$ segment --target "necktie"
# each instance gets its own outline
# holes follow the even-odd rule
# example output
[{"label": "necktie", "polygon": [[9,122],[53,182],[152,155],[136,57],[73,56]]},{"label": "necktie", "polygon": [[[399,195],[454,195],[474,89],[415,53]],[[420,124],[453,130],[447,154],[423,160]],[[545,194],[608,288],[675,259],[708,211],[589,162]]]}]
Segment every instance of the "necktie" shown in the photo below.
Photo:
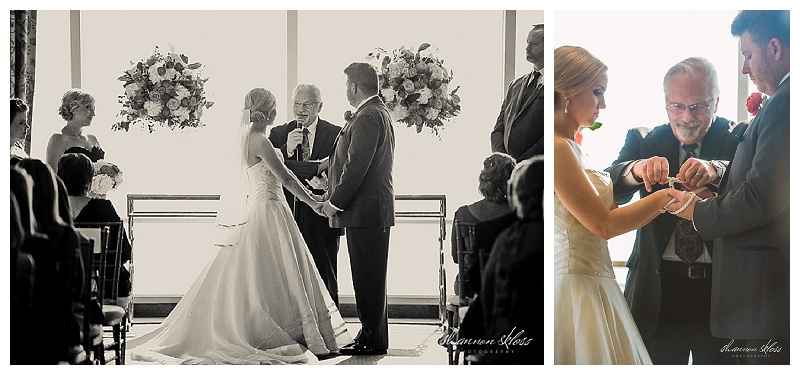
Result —
[{"label": "necktie", "polygon": [[[676,235],[675,246],[675,252],[682,261],[688,265],[692,264],[702,255],[703,251],[704,241],[695,230],[691,221],[684,219],[679,219],[676,225],[675,231]],[[695,144],[691,145],[683,145],[682,147],[686,152],[686,160],[696,157],[695,151],[699,147]]]},{"label": "necktie", "polygon": [[527,97],[531,96],[538,80],[540,74],[538,71],[534,71],[529,77],[529,79],[525,87],[521,91],[520,89],[520,94],[517,101],[517,108],[520,108],[526,99]]},{"label": "necktie", "polygon": [[310,131],[306,128],[304,128],[303,131],[303,136],[301,145],[302,157],[302,161],[308,161],[310,157],[310,144],[308,135]]}]

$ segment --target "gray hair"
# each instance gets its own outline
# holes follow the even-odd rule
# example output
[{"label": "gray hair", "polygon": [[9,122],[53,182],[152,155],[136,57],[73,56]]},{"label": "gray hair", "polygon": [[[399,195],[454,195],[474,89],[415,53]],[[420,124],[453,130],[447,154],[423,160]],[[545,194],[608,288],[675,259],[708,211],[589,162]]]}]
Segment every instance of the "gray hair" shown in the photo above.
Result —
[{"label": "gray hair", "polygon": [[320,102],[322,102],[322,97],[320,89],[316,85],[304,83],[301,83],[296,86],[293,91],[292,97],[295,97],[299,91],[308,91],[312,93],[316,98]]},{"label": "gray hair", "polygon": [[689,57],[670,68],[664,77],[663,86],[665,94],[668,88],[670,78],[675,75],[680,74],[684,74],[695,79],[705,78],[710,85],[714,99],[718,98],[720,92],[718,82],[718,74],[713,64],[703,57]]}]

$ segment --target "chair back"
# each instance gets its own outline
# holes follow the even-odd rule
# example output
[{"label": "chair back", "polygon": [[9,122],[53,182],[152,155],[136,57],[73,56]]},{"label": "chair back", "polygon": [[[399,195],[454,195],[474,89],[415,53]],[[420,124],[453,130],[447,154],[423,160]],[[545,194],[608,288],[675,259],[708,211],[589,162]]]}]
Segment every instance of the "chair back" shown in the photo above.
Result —
[{"label": "chair back", "polygon": [[102,296],[105,304],[115,304],[118,297],[118,291],[122,261],[121,251],[122,241],[123,221],[113,221],[111,222],[88,222],[74,223],[75,229],[88,237],[94,239],[94,244],[92,250],[93,269],[97,272],[100,281],[97,286],[98,295]]},{"label": "chair back", "polygon": [[92,318],[93,309],[91,307],[93,303],[98,297],[95,287],[99,284],[99,276],[94,270],[94,258],[95,238],[79,234],[80,248],[82,265],[84,270],[83,274],[84,276],[81,301],[83,305],[82,338],[82,345],[86,354],[91,353],[93,340],[91,332]]},{"label": "chair back", "polygon": [[472,265],[478,261],[478,249],[476,249],[476,240],[475,223],[456,220],[454,225],[456,232],[451,235],[455,236],[458,262],[458,275],[459,296],[462,301],[469,303],[472,299],[477,291],[473,291],[470,285],[471,277],[469,270]]}]

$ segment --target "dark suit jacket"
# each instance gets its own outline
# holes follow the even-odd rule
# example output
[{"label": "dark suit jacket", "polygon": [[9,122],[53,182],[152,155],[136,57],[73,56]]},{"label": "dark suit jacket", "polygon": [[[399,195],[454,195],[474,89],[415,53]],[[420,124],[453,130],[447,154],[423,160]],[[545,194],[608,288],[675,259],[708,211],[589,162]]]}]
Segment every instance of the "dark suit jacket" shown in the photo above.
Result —
[{"label": "dark suit jacket", "polygon": [[[294,155],[289,158],[286,147],[288,133],[297,128],[297,122],[294,120],[288,123],[274,127],[270,130],[269,139],[273,146],[280,149],[284,157],[286,166],[309,188],[305,180],[313,178],[317,174],[318,162],[298,161],[296,157],[300,153],[296,149]],[[310,156],[310,160],[319,160],[329,156],[332,151],[333,147],[341,128],[324,120],[319,117]],[[295,217],[299,227],[315,228],[322,236],[339,236],[343,234],[342,230],[331,228],[328,223],[328,219],[315,213],[308,205],[298,201]],[[284,189],[288,202],[292,205],[294,197],[288,190]],[[324,191],[314,191],[313,193],[323,195]]]},{"label": "dark suit jacket", "polygon": [[[625,287],[625,297],[642,336],[646,338],[654,332],[658,322],[661,305],[661,283],[659,272],[661,260],[679,217],[665,212],[637,231],[633,250],[627,264],[629,271]],[[664,124],[653,129],[639,128],[629,130],[625,143],[617,159],[606,171],[610,173],[613,182],[615,200],[619,205],[629,202],[635,193],[639,191],[641,198],[649,195],[644,185],[626,186],[622,183],[624,170],[635,160],[659,156],[667,158],[669,165],[669,176],[676,176],[681,166],[679,156],[680,142],[674,135],[669,124]],[[702,142],[699,159],[729,161],[736,151],[737,143],[735,135],[747,125],[737,124],[722,117],[716,117]],[[653,191],[669,187],[666,185],[655,185]],[[707,248],[712,249],[711,242],[706,242]]]},{"label": "dark suit jacket", "polygon": [[[506,96],[503,101],[495,126],[491,134],[491,146],[493,152],[501,152],[509,154],[518,161],[524,160],[536,155],[544,153],[543,137],[544,133],[544,104],[543,87],[534,88],[532,95],[526,98],[520,106],[516,105],[517,99],[525,84],[532,73],[528,73],[515,80],[509,87]],[[504,136],[509,126],[508,145],[504,141]]]},{"label": "dark suit jacket", "polygon": [[380,98],[374,97],[368,101],[353,114],[353,118],[345,125],[338,139],[330,160],[328,197],[333,205],[342,210],[330,218],[330,225],[335,228],[358,227],[388,227],[394,225],[394,198],[392,174],[395,143],[394,128],[387,108]]},{"label": "dark suit jacket", "polygon": [[789,339],[789,295],[790,185],[790,83],[788,77],[777,89],[763,109],[751,122],[721,183],[720,196],[696,204],[693,219],[699,234],[705,239],[714,239],[714,254],[710,329],[715,336],[742,339]]}]

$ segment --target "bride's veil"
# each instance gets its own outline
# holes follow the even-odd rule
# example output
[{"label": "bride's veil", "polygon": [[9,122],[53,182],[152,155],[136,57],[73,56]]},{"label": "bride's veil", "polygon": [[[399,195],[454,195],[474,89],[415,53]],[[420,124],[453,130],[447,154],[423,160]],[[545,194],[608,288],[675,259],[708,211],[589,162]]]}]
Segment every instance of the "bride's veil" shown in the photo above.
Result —
[{"label": "bride's veil", "polygon": [[250,109],[243,109],[237,134],[233,146],[234,152],[222,174],[224,179],[224,191],[220,194],[220,198],[216,221],[216,226],[218,231],[215,245],[222,247],[234,246],[239,242],[241,231],[247,223],[247,213],[246,209],[248,193],[247,158],[247,140],[250,128]]}]

